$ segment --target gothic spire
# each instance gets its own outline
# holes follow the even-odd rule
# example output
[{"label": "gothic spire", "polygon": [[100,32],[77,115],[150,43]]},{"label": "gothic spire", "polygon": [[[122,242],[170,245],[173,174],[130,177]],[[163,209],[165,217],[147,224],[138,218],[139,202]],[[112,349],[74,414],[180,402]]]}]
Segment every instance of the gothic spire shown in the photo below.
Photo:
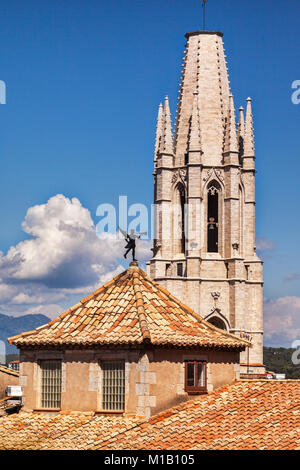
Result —
[{"label": "gothic spire", "polygon": [[169,105],[169,101],[168,96],[166,96],[164,106],[163,122],[163,126],[160,144],[160,150],[159,148],[160,153],[170,154],[172,155],[174,154],[173,139],[172,130],[171,117]]},{"label": "gothic spire", "polygon": [[157,158],[157,154],[159,149],[161,137],[163,129],[163,118],[164,114],[163,107],[162,103],[160,103],[158,112],[157,121],[156,133],[155,146],[155,151],[154,160],[158,159]]},{"label": "gothic spire", "polygon": [[223,43],[222,38],[223,34],[219,32],[205,31],[197,31],[186,34],[187,41],[182,73],[177,113],[175,138],[176,146],[175,164],[179,166],[184,165],[185,155],[188,150],[190,133],[190,118],[192,114],[193,102],[193,91],[198,90],[199,117],[201,124],[201,145],[203,153],[203,161],[206,165],[217,166],[221,164],[224,141],[224,124],[229,104],[229,82]]},{"label": "gothic spire", "polygon": [[196,90],[194,93],[192,112],[190,128],[189,145],[189,150],[192,151],[200,151],[202,150],[201,146],[200,127],[199,105],[198,100],[198,93]]},{"label": "gothic spire", "polygon": [[236,130],[235,113],[234,102],[232,94],[230,94],[229,97],[229,103],[227,119],[226,127],[225,132],[225,138],[224,153],[231,152],[238,152],[237,135]]},{"label": "gothic spire", "polygon": [[253,126],[252,105],[251,101],[252,102],[251,98],[247,98],[247,105],[246,116],[245,125],[244,146],[244,156],[250,157],[254,156],[254,135]]}]

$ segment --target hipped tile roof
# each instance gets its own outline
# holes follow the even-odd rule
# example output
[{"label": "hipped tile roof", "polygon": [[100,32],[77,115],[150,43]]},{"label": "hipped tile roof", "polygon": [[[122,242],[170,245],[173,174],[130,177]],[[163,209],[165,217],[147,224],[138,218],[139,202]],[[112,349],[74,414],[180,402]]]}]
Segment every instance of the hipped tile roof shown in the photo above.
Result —
[{"label": "hipped tile roof", "polygon": [[132,263],[128,269],[114,278],[98,290],[49,323],[31,331],[9,338],[9,342],[20,348],[25,347],[61,346],[70,347],[74,346],[87,347],[94,347],[108,345],[140,345],[144,343],[161,346],[178,347],[198,347],[210,349],[214,348],[244,350],[250,343],[215,327],[180,302],[165,289],[151,279],[137,266]]},{"label": "hipped tile roof", "polygon": [[43,415],[30,412],[25,412],[0,418],[0,449],[36,449],[131,450],[300,450],[300,381],[245,381],[241,380],[221,388],[196,400],[190,401],[153,416],[149,420],[134,418],[110,417],[96,415],[92,413],[74,413],[62,412],[55,416]]}]

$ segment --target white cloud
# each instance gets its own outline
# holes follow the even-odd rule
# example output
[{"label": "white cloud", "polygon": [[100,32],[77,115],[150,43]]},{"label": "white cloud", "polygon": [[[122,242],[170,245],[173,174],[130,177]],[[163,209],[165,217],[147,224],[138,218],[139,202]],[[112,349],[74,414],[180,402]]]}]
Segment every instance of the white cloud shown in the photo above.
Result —
[{"label": "white cloud", "polygon": [[60,305],[54,304],[50,304],[48,305],[40,305],[30,308],[27,309],[24,313],[24,315],[31,314],[42,314],[50,318],[50,319],[54,319],[64,312],[65,310]]},{"label": "white cloud", "polygon": [[264,330],[265,344],[273,346],[291,347],[292,342],[297,339],[300,339],[300,297],[294,296],[288,296],[270,300],[266,299],[264,303]]},{"label": "white cloud", "polygon": [[0,303],[3,302],[9,301],[12,297],[12,296],[16,295],[17,291],[16,287],[12,285],[9,285],[5,283],[1,280],[0,283]]},{"label": "white cloud", "polygon": [[300,278],[300,274],[296,273],[290,273],[288,274],[284,277],[285,282],[286,281],[290,281],[299,280]]},{"label": "white cloud", "polygon": [[95,227],[88,210],[83,207],[78,199],[74,198],[71,200],[62,195],[53,196],[46,204],[34,206],[29,209],[22,225],[25,232],[33,237],[21,242],[14,247],[10,248],[6,256],[2,255],[0,259],[0,274],[3,279],[8,279],[12,282],[22,281],[27,282],[39,282],[49,287],[60,288],[65,287],[70,288],[94,284],[103,275],[109,270],[115,270],[118,264],[117,259],[122,253],[122,241],[111,235],[101,237],[97,236]]},{"label": "white cloud", "polygon": [[[95,225],[91,217],[89,210],[83,207],[77,198],[70,199],[60,194],[49,199],[47,203],[34,206],[28,209],[22,228],[31,238],[25,240],[10,248],[6,255],[0,252],[0,312],[15,315],[31,313],[40,313],[50,316],[56,316],[125,269],[118,261],[123,258],[125,240],[110,234],[97,235]],[[150,250],[151,242],[140,240],[137,245],[137,257],[142,260],[149,259],[152,254]]]},{"label": "white cloud", "polygon": [[263,252],[268,251],[272,251],[276,248],[276,244],[271,240],[261,237],[257,237],[256,240],[256,245],[257,251]]},{"label": "white cloud", "polygon": [[14,304],[29,304],[34,303],[33,300],[33,298],[29,295],[22,292],[21,292],[15,296],[11,299],[11,303]]}]

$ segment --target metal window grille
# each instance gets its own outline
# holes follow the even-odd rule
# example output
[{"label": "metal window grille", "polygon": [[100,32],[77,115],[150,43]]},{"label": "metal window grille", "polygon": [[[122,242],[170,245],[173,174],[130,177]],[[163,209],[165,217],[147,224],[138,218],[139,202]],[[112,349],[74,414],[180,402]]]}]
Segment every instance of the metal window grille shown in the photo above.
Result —
[{"label": "metal window grille", "polygon": [[42,408],[61,408],[61,361],[41,361],[42,380],[41,401]]},{"label": "metal window grille", "polygon": [[125,409],[125,362],[101,362],[102,374],[102,406],[103,410],[119,410],[121,411]]}]

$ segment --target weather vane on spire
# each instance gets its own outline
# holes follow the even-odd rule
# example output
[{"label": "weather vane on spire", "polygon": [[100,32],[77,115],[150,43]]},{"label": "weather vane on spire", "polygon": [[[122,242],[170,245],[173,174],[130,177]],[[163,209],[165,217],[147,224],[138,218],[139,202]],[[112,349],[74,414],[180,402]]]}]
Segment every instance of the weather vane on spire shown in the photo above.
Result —
[{"label": "weather vane on spire", "polygon": [[205,27],[206,13],[206,4],[207,0],[202,0],[203,2],[202,6],[203,10],[203,31],[205,31]]},{"label": "weather vane on spire", "polygon": [[129,233],[123,230],[119,227],[118,227],[120,231],[123,235],[127,243],[125,247],[126,251],[125,255],[124,253],[124,258],[126,258],[128,253],[132,250],[132,255],[133,261],[137,261],[135,258],[136,239],[140,239],[142,235],[147,235],[147,232],[141,232],[140,234],[136,234],[132,228]]}]

